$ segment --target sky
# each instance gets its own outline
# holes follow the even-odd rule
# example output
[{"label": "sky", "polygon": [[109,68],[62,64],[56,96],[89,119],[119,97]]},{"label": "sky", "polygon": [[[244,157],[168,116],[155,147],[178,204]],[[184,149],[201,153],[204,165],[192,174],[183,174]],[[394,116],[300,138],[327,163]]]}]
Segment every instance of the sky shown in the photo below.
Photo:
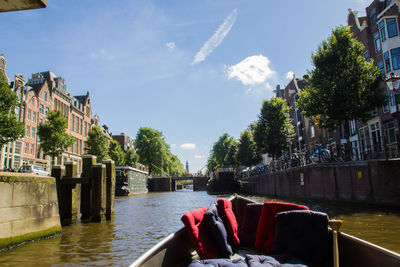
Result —
[{"label": "sky", "polygon": [[311,56],[321,42],[328,37],[334,27],[347,24],[348,9],[359,11],[359,15],[365,15],[365,8],[373,0],[289,0],[283,1],[261,0],[200,0],[194,1],[152,0],[93,0],[77,1],[49,0],[45,9],[0,13],[0,30],[2,34],[0,52],[5,54],[7,64],[6,75],[12,80],[15,74],[23,74],[28,80],[33,72],[50,71],[65,78],[68,90],[73,95],[82,95],[90,92],[93,113],[99,115],[101,125],[106,124],[113,134],[124,133],[134,138],[140,126],[151,127],[162,132],[173,153],[177,155],[183,164],[189,161],[189,171],[193,173],[203,170],[213,144],[222,134],[227,133],[237,139],[244,130],[257,119],[263,100],[272,97],[277,84],[284,87],[293,76],[301,77],[312,69]]}]

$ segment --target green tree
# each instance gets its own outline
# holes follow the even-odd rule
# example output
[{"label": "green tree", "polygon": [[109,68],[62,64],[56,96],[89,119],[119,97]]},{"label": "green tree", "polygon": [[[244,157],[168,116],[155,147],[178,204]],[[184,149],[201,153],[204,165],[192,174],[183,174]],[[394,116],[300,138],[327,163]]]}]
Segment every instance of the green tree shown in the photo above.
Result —
[{"label": "green tree", "polygon": [[331,129],[338,128],[343,122],[348,136],[348,121],[353,119],[360,120],[365,122],[369,117],[371,111],[385,103],[386,96],[385,89],[379,86],[382,77],[381,72],[372,62],[367,62],[364,57],[365,47],[353,37],[349,27],[347,26],[339,26],[333,30],[331,36],[322,42],[319,46],[315,54],[312,55],[312,61],[315,68],[309,72],[308,86],[300,93],[297,103],[300,110],[307,116],[316,118],[320,127]]},{"label": "green tree", "polygon": [[43,152],[51,157],[51,166],[54,166],[55,157],[59,156],[69,147],[75,142],[75,138],[67,134],[66,131],[67,127],[68,127],[66,118],[62,115],[61,111],[50,111],[48,115],[47,120],[45,123],[38,126],[38,133],[40,140],[40,147],[43,151]]},{"label": "green tree", "polygon": [[237,141],[226,133],[225,133],[214,143],[207,162],[207,172],[213,172],[216,168],[221,167],[228,166],[232,166],[236,165],[234,158],[235,153],[237,148]]},{"label": "green tree", "polygon": [[111,140],[108,150],[108,154],[111,159],[115,162],[115,166],[124,166],[125,164],[125,154],[120,145],[116,140]]},{"label": "green tree", "polygon": [[242,132],[238,142],[239,142],[238,149],[236,156],[237,161],[239,165],[246,166],[250,166],[259,162],[259,157],[257,156],[256,147],[253,136],[250,130],[248,129],[247,129],[243,132]]},{"label": "green tree", "polygon": [[107,139],[106,135],[103,132],[98,126],[93,126],[91,130],[89,131],[88,136],[86,143],[86,153],[97,157],[97,162],[102,162],[107,156],[107,147],[106,143]]},{"label": "green tree", "polygon": [[163,134],[158,130],[147,127],[141,127],[137,133],[135,142],[136,146],[136,151],[139,156],[139,162],[149,167],[149,174],[160,174],[165,172],[169,174],[176,173],[183,173],[183,166],[176,155],[173,155],[170,151],[169,145],[165,142]]},{"label": "green tree", "polygon": [[5,76],[0,71],[0,134],[0,151],[4,145],[15,140],[24,135],[24,127],[23,123],[19,121],[15,115],[14,111],[17,104],[17,96],[9,87],[6,80]]},{"label": "green tree", "polygon": [[254,139],[257,145],[258,153],[267,153],[275,158],[281,156],[283,150],[287,148],[288,142],[294,137],[294,128],[291,121],[289,113],[290,108],[289,108],[284,100],[280,98],[273,98],[264,100],[258,119],[257,125],[255,126],[254,133]]},{"label": "green tree", "polygon": [[133,167],[137,167],[137,163],[139,162],[139,156],[134,149],[130,149],[126,151],[125,156],[126,165],[129,166]]}]

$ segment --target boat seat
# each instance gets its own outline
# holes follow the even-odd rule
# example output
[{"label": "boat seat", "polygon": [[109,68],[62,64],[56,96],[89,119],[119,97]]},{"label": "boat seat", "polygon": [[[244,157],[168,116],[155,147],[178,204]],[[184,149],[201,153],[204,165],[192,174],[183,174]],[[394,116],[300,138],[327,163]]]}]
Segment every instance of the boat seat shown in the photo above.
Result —
[{"label": "boat seat", "polygon": [[243,247],[248,247],[253,248],[255,243],[257,231],[257,228],[258,224],[261,214],[263,203],[250,203],[245,206],[244,214],[242,224],[239,231],[240,246]]},{"label": "boat seat", "polygon": [[219,252],[219,258],[229,258],[233,254],[232,249],[228,242],[228,236],[227,231],[222,220],[219,215],[217,207],[215,203],[212,203],[204,215],[204,220],[207,224],[210,231],[212,235],[212,237]]},{"label": "boat seat", "polygon": [[221,198],[217,200],[217,204],[218,212],[223,222],[228,234],[228,240],[232,247],[235,248],[239,247],[240,243],[239,237],[238,234],[238,225],[235,214],[234,213],[232,209],[232,202],[224,198]]},{"label": "boat seat", "polygon": [[210,259],[219,257],[219,252],[213,241],[212,236],[207,224],[203,219],[204,215],[208,208],[198,208],[200,209],[193,210],[186,213],[181,217],[181,220],[184,224],[189,237],[192,244],[201,259]]},{"label": "boat seat", "polygon": [[275,223],[276,215],[280,212],[288,211],[293,210],[309,210],[309,208],[305,206],[295,204],[278,202],[265,202],[262,207],[261,215],[258,223],[256,236],[255,245],[256,250],[264,254],[270,254],[273,250],[273,246],[275,238]]},{"label": "boat seat", "polygon": [[281,212],[276,215],[276,230],[274,246],[274,253],[282,253],[300,259],[305,262],[310,266],[332,266],[329,256],[331,250],[329,246],[328,219],[328,215],[320,212],[305,210],[292,210],[294,211]]}]

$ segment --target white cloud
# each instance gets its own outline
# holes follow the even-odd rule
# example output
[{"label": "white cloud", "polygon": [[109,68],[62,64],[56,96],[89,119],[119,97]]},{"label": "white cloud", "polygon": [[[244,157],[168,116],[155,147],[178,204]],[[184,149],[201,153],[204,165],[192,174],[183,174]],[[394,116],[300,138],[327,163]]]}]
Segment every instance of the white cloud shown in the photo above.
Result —
[{"label": "white cloud", "polygon": [[207,56],[211,53],[218,47],[229,32],[234,24],[237,16],[237,9],[234,9],[226,18],[223,23],[219,26],[215,33],[208,39],[197,53],[194,58],[192,65],[196,64],[205,60]]},{"label": "white cloud", "polygon": [[172,148],[176,148],[178,146],[175,144],[171,144],[170,147]]},{"label": "white cloud", "polygon": [[289,73],[288,71],[285,77],[287,78],[285,79],[292,79],[294,76],[294,72],[293,71],[289,71]]},{"label": "white cloud", "polygon": [[197,159],[203,159],[207,157],[204,155],[195,155],[194,158]]},{"label": "white cloud", "polygon": [[181,149],[186,150],[194,150],[196,147],[196,145],[192,143],[184,143],[186,144],[181,144],[180,147]]},{"label": "white cloud", "polygon": [[248,57],[242,61],[235,65],[228,67],[226,71],[229,79],[235,78],[247,86],[257,85],[265,83],[266,88],[272,88],[271,85],[267,82],[267,79],[271,78],[275,75],[275,71],[270,68],[269,63],[270,65],[270,60],[266,57],[262,55],[252,56]]},{"label": "white cloud", "polygon": [[166,43],[166,45],[168,48],[170,50],[174,49],[176,47],[175,42],[170,42]]}]

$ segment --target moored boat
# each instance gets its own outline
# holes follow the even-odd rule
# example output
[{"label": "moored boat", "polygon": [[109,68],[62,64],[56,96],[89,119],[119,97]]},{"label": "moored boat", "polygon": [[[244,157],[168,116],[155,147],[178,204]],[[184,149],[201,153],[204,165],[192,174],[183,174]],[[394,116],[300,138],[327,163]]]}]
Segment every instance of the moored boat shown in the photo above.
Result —
[{"label": "moored boat", "polygon": [[148,192],[147,185],[148,173],[145,171],[128,166],[119,166],[115,168],[116,175],[115,194],[117,196],[125,196],[133,194],[146,193]]},{"label": "moored boat", "polygon": [[[345,233],[338,232],[338,249],[340,266],[400,266],[400,255],[396,253]],[[161,241],[135,261],[131,266],[188,266],[193,259],[198,259],[198,256],[192,244],[188,234],[185,228],[182,228]],[[251,203],[255,203],[255,201],[239,196],[229,198],[232,203],[232,209],[236,217],[239,226],[243,223],[244,211],[247,204]],[[332,260],[328,266],[332,266],[334,255],[332,248],[333,237],[332,230],[329,228],[329,246]]]}]

